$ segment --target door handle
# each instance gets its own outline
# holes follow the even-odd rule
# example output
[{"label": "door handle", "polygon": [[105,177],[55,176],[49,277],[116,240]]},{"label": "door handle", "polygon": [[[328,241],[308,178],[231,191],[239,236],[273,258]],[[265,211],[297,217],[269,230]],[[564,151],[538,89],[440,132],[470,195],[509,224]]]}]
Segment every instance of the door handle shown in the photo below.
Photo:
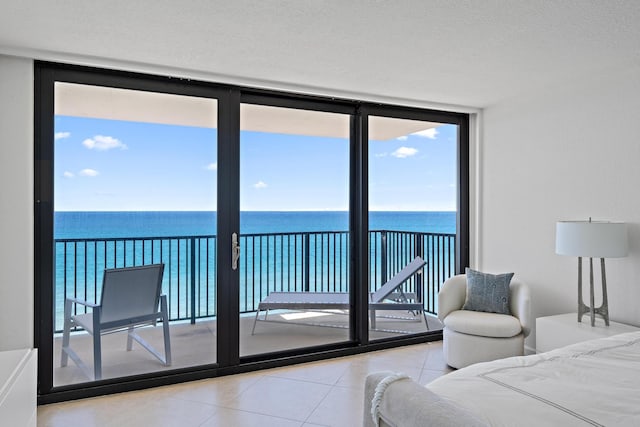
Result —
[{"label": "door handle", "polygon": [[232,268],[233,270],[237,270],[238,266],[238,261],[240,257],[240,246],[238,241],[238,237],[237,233],[234,232],[232,235]]}]

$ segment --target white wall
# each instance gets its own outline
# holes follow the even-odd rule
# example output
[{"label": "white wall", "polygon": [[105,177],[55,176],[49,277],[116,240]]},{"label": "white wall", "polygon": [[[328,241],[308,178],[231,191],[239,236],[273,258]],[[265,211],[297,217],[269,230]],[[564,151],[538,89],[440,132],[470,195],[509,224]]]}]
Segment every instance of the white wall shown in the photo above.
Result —
[{"label": "white wall", "polygon": [[[640,69],[636,68],[592,78],[587,84],[569,84],[501,103],[484,111],[480,182],[481,204],[479,222],[481,240],[479,246],[478,262],[481,269],[496,272],[513,271],[532,288],[534,317],[577,311],[577,259],[555,255],[555,224],[557,220],[589,219],[626,221],[630,224],[630,257],[607,260],[607,275],[610,315],[612,320],[640,325],[640,80]],[[600,305],[600,291],[596,287],[596,305]],[[527,344],[535,346],[533,337]]]},{"label": "white wall", "polygon": [[33,347],[33,235],[33,61],[14,58],[0,55],[0,351],[5,350]]}]

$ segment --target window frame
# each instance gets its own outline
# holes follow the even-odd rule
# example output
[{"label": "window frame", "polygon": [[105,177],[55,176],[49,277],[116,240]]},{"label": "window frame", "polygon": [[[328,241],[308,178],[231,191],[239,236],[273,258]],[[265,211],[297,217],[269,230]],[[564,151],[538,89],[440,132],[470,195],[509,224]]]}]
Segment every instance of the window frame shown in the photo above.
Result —
[{"label": "window frame", "polygon": [[[315,96],[137,73],[39,61],[35,61],[34,128],[34,245],[34,341],[40,355],[38,369],[38,403],[42,404],[114,393],[288,365],[443,339],[441,331],[370,341],[368,335],[368,289],[362,284],[368,282],[368,116],[373,115],[442,122],[458,125],[457,193],[456,272],[462,272],[469,262],[469,114],[391,105],[376,104],[364,101]],[[218,337],[218,349],[222,345],[235,346],[235,351],[228,352],[214,364],[154,373],[62,386],[53,387],[52,301],[54,297],[51,284],[53,279],[53,163],[54,159],[53,124],[54,85],[56,81],[112,86],[126,89],[155,91],[183,95],[215,97],[218,101],[219,142],[218,160],[231,159],[227,166],[219,166],[222,176],[239,176],[240,103],[250,103],[333,112],[347,112],[351,115],[349,177],[350,281],[352,285],[350,319],[350,340],[346,342],[255,357],[239,357],[238,326],[239,296],[231,290],[223,291],[222,299],[229,302],[218,314],[229,321],[228,329]],[[225,202],[236,206],[239,212],[239,187],[223,194],[218,190],[218,206]],[[218,217],[219,227],[239,230],[239,218]],[[230,261],[230,251],[219,251],[218,263]],[[234,279],[226,273],[217,280]],[[227,243],[218,241],[222,248]]]}]

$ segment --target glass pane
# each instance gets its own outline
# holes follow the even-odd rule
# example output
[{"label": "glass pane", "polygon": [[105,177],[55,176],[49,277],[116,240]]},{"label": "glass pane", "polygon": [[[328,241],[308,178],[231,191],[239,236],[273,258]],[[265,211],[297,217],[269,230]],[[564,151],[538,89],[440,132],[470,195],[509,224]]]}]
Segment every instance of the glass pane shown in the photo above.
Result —
[{"label": "glass pane", "polygon": [[441,329],[442,326],[435,316],[437,312],[437,294],[441,284],[455,272],[456,201],[457,187],[457,147],[458,129],[455,125],[385,117],[371,116],[369,122],[369,205],[370,291],[373,295],[370,305],[370,339],[377,339]]},{"label": "glass pane", "polygon": [[241,190],[240,325],[240,352],[243,356],[345,341],[349,339],[348,301],[349,295],[349,115],[275,107],[243,104],[241,108]]},{"label": "glass pane", "polygon": [[[216,204],[217,100],[67,83],[55,83],[54,253],[55,271],[54,296],[54,386],[90,381],[97,377],[113,378],[216,362]],[[158,280],[149,270],[131,268],[162,264],[160,300],[155,296]],[[86,332],[98,326],[102,329],[99,352],[94,351],[92,336]],[[134,339],[128,351],[128,331],[126,324],[134,325]],[[137,336],[158,352],[158,358],[136,341]],[[69,351],[61,350],[67,325],[69,329]],[[101,307],[101,315],[94,324],[93,305]],[[146,283],[152,289],[151,296],[143,293]],[[166,313],[167,321],[160,315],[144,317],[150,313]],[[125,319],[117,315],[125,310],[129,313]],[[118,303],[109,307],[110,297]],[[81,362],[74,361],[74,353]]]}]

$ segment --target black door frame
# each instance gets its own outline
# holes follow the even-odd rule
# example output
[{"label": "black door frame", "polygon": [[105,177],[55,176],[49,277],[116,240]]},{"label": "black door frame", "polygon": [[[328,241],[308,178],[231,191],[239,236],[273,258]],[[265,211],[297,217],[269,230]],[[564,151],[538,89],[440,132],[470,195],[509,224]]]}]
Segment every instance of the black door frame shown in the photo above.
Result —
[{"label": "black door frame", "polygon": [[[456,142],[457,148],[457,191],[456,200],[457,204],[456,227],[456,273],[462,273],[469,265],[469,246],[470,242],[469,215],[470,175],[469,140],[470,136],[469,125],[469,115],[464,113],[456,113],[434,110],[419,109],[401,106],[394,106],[377,104],[373,105],[369,104],[362,107],[361,112],[363,122],[367,124],[369,116],[375,116],[433,122],[457,125],[458,129]],[[368,135],[363,135],[364,144],[368,144]],[[368,188],[367,184],[363,182],[363,188]],[[368,153],[368,146],[366,152]]]},{"label": "black door frame", "polygon": [[[469,184],[468,179],[469,116],[465,114],[367,103],[359,101],[293,94],[143,74],[37,61],[35,65],[34,140],[35,179],[34,184],[35,261],[34,266],[34,342],[39,351],[38,384],[38,403],[43,404],[133,390],[293,364],[442,339],[441,331],[369,342],[367,300],[368,254],[368,114],[459,124],[458,161],[458,272],[468,265],[469,214],[468,207]],[[68,82],[218,99],[218,182],[225,181],[225,191],[218,191],[218,283],[231,284],[218,287],[218,320],[225,328],[218,328],[217,363],[175,370],[54,387],[53,382],[53,288],[53,184],[54,82]],[[349,223],[351,239],[350,280],[351,286],[350,335],[347,342],[246,357],[239,356],[239,272],[231,267],[231,240],[231,233],[239,230],[239,176],[240,106],[242,102],[326,111],[347,112],[351,115]]]},{"label": "black door frame", "polygon": [[[349,145],[349,154],[350,158],[357,156],[357,147],[354,143],[353,132],[353,124],[357,110],[352,102],[342,102],[335,100],[330,101],[316,97],[276,94],[266,91],[247,89],[242,89],[240,97],[240,103],[273,107],[278,107],[321,112],[335,113],[349,115],[350,126]],[[304,347],[288,350],[244,356],[239,359],[243,363],[253,363],[283,357],[298,356],[312,352],[356,346],[366,340],[364,336],[357,334],[352,326],[357,321],[354,317],[355,310],[350,310],[349,326],[349,340],[331,344],[312,347]],[[349,177],[349,184],[351,189],[349,199],[349,227],[350,237],[354,234],[354,211],[353,192],[355,175],[350,166]],[[349,283],[355,285],[350,287],[350,293],[351,307],[355,306],[354,299],[361,281],[355,269],[351,268],[350,272]],[[350,253],[353,254],[354,244],[350,238]],[[352,254],[349,262],[353,265],[354,256]]]},{"label": "black door frame", "polygon": [[[53,386],[53,346],[51,338],[53,334],[53,290],[51,284],[54,279],[53,226],[54,174],[54,87],[56,82],[64,82],[197,97],[217,100],[218,141],[217,148],[219,157],[226,159],[232,156],[238,132],[234,126],[234,115],[232,109],[220,106],[230,104],[234,91],[214,85],[155,76],[142,76],[123,72],[98,70],[66,65],[42,63],[37,62],[35,69],[35,81],[34,128],[37,133],[35,137],[35,178],[34,193],[36,203],[34,213],[36,234],[35,239],[35,327],[34,340],[39,350],[39,361],[38,371],[40,400],[44,402],[49,394],[57,400],[72,399],[94,394],[88,390],[107,389],[122,383],[121,379],[99,380],[77,385]],[[197,368],[206,369],[237,365],[237,359],[231,350],[233,341],[239,335],[232,330],[237,326],[237,317],[228,315],[233,308],[233,292],[228,292],[233,286],[221,288],[222,298],[228,298],[228,303],[220,305],[219,321],[228,326],[218,331],[216,347],[224,350],[218,353],[218,361]],[[217,235],[223,238],[231,233],[226,231],[233,227],[234,215],[229,213],[230,208],[222,208],[217,223]],[[232,283],[232,269],[217,269],[219,283]],[[219,162],[218,181],[228,181],[224,174],[234,174],[226,162]],[[162,375],[142,374],[129,377],[132,381],[156,381]],[[218,192],[218,203],[225,207],[233,195],[230,191]],[[219,251],[217,264],[225,265],[227,252]],[[78,391],[83,389],[88,393],[79,395]]]}]

